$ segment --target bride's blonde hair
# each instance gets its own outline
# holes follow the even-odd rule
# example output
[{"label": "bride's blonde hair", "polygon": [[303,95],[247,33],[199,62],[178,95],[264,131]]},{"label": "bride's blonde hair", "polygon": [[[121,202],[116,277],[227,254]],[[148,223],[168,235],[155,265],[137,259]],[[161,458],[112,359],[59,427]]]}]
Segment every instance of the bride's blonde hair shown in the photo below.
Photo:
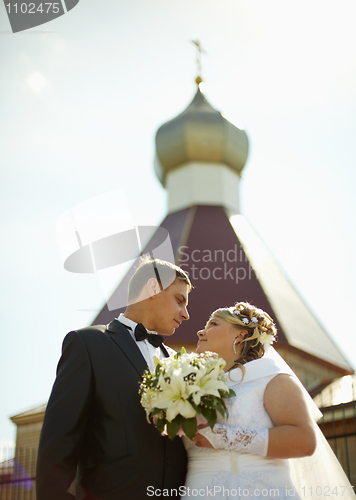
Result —
[{"label": "bride's blonde hair", "polygon": [[270,344],[276,339],[277,329],[271,317],[264,311],[246,302],[237,302],[233,307],[220,308],[213,312],[209,319],[220,319],[234,325],[239,330],[245,330],[248,332],[241,342],[243,346],[240,357],[236,360],[233,369],[248,362],[262,357],[265,351],[264,344]]}]

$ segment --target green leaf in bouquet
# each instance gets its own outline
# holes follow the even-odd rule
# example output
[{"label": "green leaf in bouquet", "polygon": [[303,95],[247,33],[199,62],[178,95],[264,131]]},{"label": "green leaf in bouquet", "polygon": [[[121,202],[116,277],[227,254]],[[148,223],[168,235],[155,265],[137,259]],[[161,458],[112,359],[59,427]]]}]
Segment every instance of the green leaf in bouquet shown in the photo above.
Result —
[{"label": "green leaf in bouquet", "polygon": [[154,361],[156,368],[159,367],[163,366],[162,365],[162,362],[161,361],[158,357],[154,356]]},{"label": "green leaf in bouquet", "polygon": [[193,399],[191,395],[188,399],[188,400],[190,404],[196,412],[197,415],[201,413],[201,409],[200,406],[196,405],[193,400]]},{"label": "green leaf in bouquet", "polygon": [[204,407],[205,406],[211,407],[213,400],[212,401],[213,396],[209,395],[204,395],[201,399],[201,403]]},{"label": "green leaf in bouquet", "polygon": [[227,390],[229,391],[224,391],[220,389],[219,392],[222,398],[226,398],[227,399],[236,396],[235,392],[231,389]]},{"label": "green leaf in bouquet", "polygon": [[222,406],[226,409],[226,404],[223,398],[220,398],[219,401]]},{"label": "green leaf in bouquet", "polygon": [[192,417],[194,418],[183,419],[183,421],[181,425],[184,432],[188,438],[192,440],[197,431],[197,421],[196,417]]},{"label": "green leaf in bouquet", "polygon": [[226,413],[226,407],[224,403],[220,401],[217,401],[215,406],[216,410],[217,411],[224,417]]},{"label": "green leaf in bouquet", "polygon": [[203,404],[209,408],[211,408],[215,409],[216,405],[217,402],[221,400],[222,399],[212,395],[208,395],[210,396],[204,396],[202,399]]},{"label": "green leaf in bouquet", "polygon": [[151,413],[152,416],[159,415],[157,414],[162,414],[162,412],[163,410],[159,408],[154,408]]},{"label": "green leaf in bouquet", "polygon": [[164,419],[158,419],[156,423],[156,427],[160,434],[164,431],[165,423],[166,425],[166,420]]},{"label": "green leaf in bouquet", "polygon": [[224,396],[226,398],[230,398],[236,396],[236,393],[233,391],[235,390],[229,389],[228,395]]},{"label": "green leaf in bouquet", "polygon": [[172,440],[174,439],[177,434],[180,427],[182,423],[183,418],[181,415],[177,415],[172,421],[173,422],[167,422],[167,429],[168,437]]},{"label": "green leaf in bouquet", "polygon": [[202,413],[208,422],[208,423],[212,430],[215,424],[217,419],[216,410],[209,408],[203,407],[202,409]]},{"label": "green leaf in bouquet", "polygon": [[182,346],[181,350],[174,355],[174,359],[178,360],[181,355],[186,353],[187,352],[185,348],[183,347]]},{"label": "green leaf in bouquet", "polygon": [[212,408],[216,410],[217,410],[217,405],[220,404],[221,398],[219,398],[215,396],[211,396],[211,408]]},{"label": "green leaf in bouquet", "polygon": [[226,419],[228,415],[228,411],[224,400],[222,399],[219,401],[224,411],[224,415],[223,416],[225,415]]}]

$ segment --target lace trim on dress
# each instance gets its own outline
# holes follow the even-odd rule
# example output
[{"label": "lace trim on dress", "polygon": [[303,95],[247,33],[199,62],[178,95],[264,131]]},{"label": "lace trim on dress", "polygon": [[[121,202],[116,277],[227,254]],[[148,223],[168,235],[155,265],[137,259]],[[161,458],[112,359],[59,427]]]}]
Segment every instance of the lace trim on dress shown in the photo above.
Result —
[{"label": "lace trim on dress", "polygon": [[233,451],[240,453],[249,453],[266,456],[268,445],[268,429],[253,429],[240,427],[230,426],[222,424],[215,424],[213,431],[209,427],[199,430],[210,442],[215,449],[221,449]]},{"label": "lace trim on dress", "polygon": [[223,445],[219,448],[229,449],[240,452],[247,449],[260,437],[258,430],[226,426],[217,423],[213,430],[213,433],[219,435],[221,439],[220,443]]}]

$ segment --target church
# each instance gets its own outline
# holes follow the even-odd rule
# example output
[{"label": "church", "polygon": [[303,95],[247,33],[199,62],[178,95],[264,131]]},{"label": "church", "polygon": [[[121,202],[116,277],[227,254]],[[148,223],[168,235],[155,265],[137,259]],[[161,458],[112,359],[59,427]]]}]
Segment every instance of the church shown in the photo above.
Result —
[{"label": "church", "polygon": [[[354,370],[287,278],[269,250],[245,217],[241,214],[239,193],[241,174],[248,158],[249,144],[245,131],[235,126],[210,105],[201,88],[202,79],[198,76],[195,96],[185,110],[160,127],[156,134],[156,155],[154,167],[158,178],[168,193],[167,214],[160,227],[168,231],[176,264],[188,272],[194,287],[189,300],[190,322],[184,322],[166,344],[178,351],[182,346],[194,352],[197,340],[196,332],[201,329],[212,311],[219,307],[230,306],[239,301],[246,301],[268,312],[275,322],[278,330],[278,339],[275,348],[295,372],[321,409],[324,416],[320,425],[341,463],[352,484],[356,486],[356,380]],[[34,482],[34,461],[25,464],[25,449],[32,449],[35,456],[46,404],[11,418],[17,426],[16,459],[26,471],[25,476]],[[106,304],[94,320],[92,324],[107,324],[125,309],[110,310]],[[118,285],[112,296],[122,297],[126,295],[128,282],[135,269],[138,259]],[[154,240],[154,234],[141,254],[150,253]],[[341,399],[337,395],[345,383],[349,387]]]}]

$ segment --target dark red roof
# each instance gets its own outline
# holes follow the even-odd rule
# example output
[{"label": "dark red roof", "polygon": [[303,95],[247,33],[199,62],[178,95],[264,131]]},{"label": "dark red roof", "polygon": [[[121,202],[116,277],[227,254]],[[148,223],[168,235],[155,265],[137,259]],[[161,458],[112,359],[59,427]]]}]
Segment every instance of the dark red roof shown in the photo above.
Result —
[{"label": "dark red roof", "polygon": [[[188,272],[194,288],[189,297],[189,311],[191,319],[183,324],[176,332],[174,340],[192,340],[199,329],[203,328],[210,314],[219,307],[232,306],[236,302],[247,301],[259,307],[267,312],[273,317],[273,311],[251,267],[244,251],[229,220],[224,208],[216,206],[200,206],[189,209],[195,214],[187,237],[178,250],[177,259],[177,264]],[[282,330],[276,318],[280,341],[286,340]]]}]

